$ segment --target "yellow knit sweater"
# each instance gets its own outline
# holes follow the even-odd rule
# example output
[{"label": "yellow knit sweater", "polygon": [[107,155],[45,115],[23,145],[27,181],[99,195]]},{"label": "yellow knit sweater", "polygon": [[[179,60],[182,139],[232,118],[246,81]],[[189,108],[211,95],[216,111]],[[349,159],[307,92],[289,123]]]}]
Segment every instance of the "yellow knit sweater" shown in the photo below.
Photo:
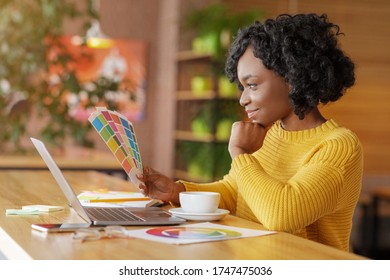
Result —
[{"label": "yellow knit sweater", "polygon": [[252,154],[242,154],[234,158],[230,172],[220,181],[204,184],[184,182],[187,190],[201,190],[216,191],[221,193],[221,200],[220,207],[227,209],[237,216],[263,224],[267,229],[286,232],[338,248],[349,252],[349,243],[352,224],[352,218],[361,189],[363,161],[362,150],[359,140],[351,131],[341,127],[334,120],[329,120],[320,126],[312,129],[300,131],[285,131],[278,122],[271,127],[267,134],[262,148]]}]

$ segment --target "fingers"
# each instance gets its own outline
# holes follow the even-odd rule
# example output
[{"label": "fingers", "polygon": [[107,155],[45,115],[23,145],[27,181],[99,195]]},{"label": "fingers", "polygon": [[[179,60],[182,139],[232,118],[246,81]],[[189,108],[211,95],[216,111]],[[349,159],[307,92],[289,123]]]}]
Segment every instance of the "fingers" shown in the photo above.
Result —
[{"label": "fingers", "polygon": [[143,174],[149,174],[150,172],[150,167],[146,166],[144,166],[143,169]]},{"label": "fingers", "polygon": [[150,175],[155,175],[153,174],[160,175],[161,175],[161,173],[150,167],[146,166],[147,167],[143,167],[143,174]]},{"label": "fingers", "polygon": [[144,174],[136,174],[136,177],[141,181],[145,183],[145,178]]},{"label": "fingers", "polygon": [[148,196],[149,192],[148,193],[148,189],[145,185],[141,184],[139,186],[140,191],[143,195]]},{"label": "fingers", "polygon": [[150,197],[151,193],[150,192],[150,186],[149,186],[152,182],[152,169],[149,167],[143,167],[143,172],[142,174],[138,174],[136,175],[139,180],[143,183],[139,185],[140,192],[144,195]]},{"label": "fingers", "polygon": [[155,173],[157,173],[155,170],[148,166],[144,166],[143,169],[143,173],[149,175]]},{"label": "fingers", "polygon": [[137,175],[137,178],[150,188],[150,184],[154,184],[152,185],[158,184],[158,182],[162,180],[164,177],[162,174],[149,167],[144,167],[143,170],[143,174]]}]

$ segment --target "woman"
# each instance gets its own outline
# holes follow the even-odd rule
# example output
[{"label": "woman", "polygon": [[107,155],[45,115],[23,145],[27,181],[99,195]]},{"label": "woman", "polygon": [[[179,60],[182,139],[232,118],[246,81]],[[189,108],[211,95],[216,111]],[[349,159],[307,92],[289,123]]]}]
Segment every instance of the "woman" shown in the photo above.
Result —
[{"label": "woman", "polygon": [[147,196],[177,203],[180,191],[215,191],[221,194],[221,207],[240,217],[260,223],[267,229],[286,232],[348,251],[354,210],[361,190],[362,168],[362,149],[358,139],[351,131],[338,125],[334,119],[325,119],[317,105],[337,101],[355,81],[353,63],[338,46],[339,27],[327,20],[327,15],[299,14],[294,16],[282,14],[275,19],[269,19],[262,23],[256,23],[239,31],[230,49],[226,65],[226,72],[231,82],[237,83],[241,93],[240,101],[250,120],[233,123],[229,146],[229,152],[232,158],[231,171],[221,180],[213,183],[199,184],[181,181],[176,182],[149,168],[145,168],[144,173],[140,178],[144,183],[140,188]]}]

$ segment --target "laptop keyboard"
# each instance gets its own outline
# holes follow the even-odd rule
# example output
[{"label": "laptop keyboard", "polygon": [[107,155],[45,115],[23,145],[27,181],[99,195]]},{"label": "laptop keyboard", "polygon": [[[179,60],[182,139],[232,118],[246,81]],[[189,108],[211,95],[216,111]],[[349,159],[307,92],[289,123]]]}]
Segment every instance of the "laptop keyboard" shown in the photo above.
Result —
[{"label": "laptop keyboard", "polygon": [[101,221],[144,221],[144,220],[127,209],[125,208],[91,208],[85,207],[86,210],[90,216],[94,218],[94,220]]}]

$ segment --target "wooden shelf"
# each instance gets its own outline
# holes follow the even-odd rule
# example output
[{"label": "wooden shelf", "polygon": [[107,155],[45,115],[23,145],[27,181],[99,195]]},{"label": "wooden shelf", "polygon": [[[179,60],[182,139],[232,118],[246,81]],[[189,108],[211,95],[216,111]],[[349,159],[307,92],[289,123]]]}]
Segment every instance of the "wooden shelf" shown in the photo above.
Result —
[{"label": "wooden shelf", "polygon": [[[218,166],[200,164],[199,171],[193,171],[195,167],[190,164],[188,157],[178,154],[175,159],[175,176],[180,179],[190,180],[196,182],[205,182],[219,179],[220,173],[228,172],[230,164],[224,157],[218,158],[221,153],[221,148],[227,147],[229,139],[221,139],[216,135],[218,122],[223,118],[230,113],[230,108],[236,108],[238,104],[238,93],[231,96],[222,96],[219,92],[219,87],[222,86],[220,77],[215,74],[213,67],[213,56],[209,53],[197,53],[190,50],[178,52],[176,57],[177,71],[177,79],[176,102],[177,109],[175,139],[176,145],[176,153],[180,153],[182,149],[189,148],[183,152],[192,152],[191,159],[203,163],[203,158],[214,163],[218,162]],[[192,78],[197,76],[209,77],[210,81],[210,86],[205,88],[205,92],[192,92]],[[196,126],[201,126],[200,120],[204,121],[209,133],[193,133],[192,128]],[[189,175],[187,168],[193,172]],[[195,119],[198,123],[192,123]],[[191,143],[184,143],[187,141]]]},{"label": "wooden shelf", "polygon": [[179,90],[181,91],[177,91],[177,100],[186,101],[186,100],[190,101],[203,100],[211,100],[216,98],[222,100],[229,100],[239,102],[238,99],[239,101],[238,93],[237,96],[221,96],[216,92],[212,90],[208,91],[205,91],[202,96],[198,96],[190,90]]},{"label": "wooden shelf", "polygon": [[212,142],[216,140],[214,135],[212,134],[205,134],[204,136],[200,136],[196,135],[191,131],[185,131],[177,130],[175,134],[176,140],[192,141],[203,142]]},{"label": "wooden shelf", "polygon": [[190,50],[186,51],[181,51],[176,54],[177,61],[185,61],[198,60],[211,59],[212,55],[211,53],[198,53],[191,51],[193,50]]},{"label": "wooden shelf", "polygon": [[196,96],[196,94],[189,90],[187,91],[183,90],[177,92],[177,100],[191,100],[189,101],[198,100],[211,100],[214,98],[215,98],[216,93],[213,91],[212,90],[203,92],[202,95],[203,96]]},{"label": "wooden shelf", "polygon": [[175,136],[176,140],[187,141],[192,141],[209,143],[213,142],[218,143],[228,143],[229,139],[219,139],[215,136],[212,134],[208,134],[204,136],[199,136],[195,135],[192,131],[176,131],[176,132]]}]

